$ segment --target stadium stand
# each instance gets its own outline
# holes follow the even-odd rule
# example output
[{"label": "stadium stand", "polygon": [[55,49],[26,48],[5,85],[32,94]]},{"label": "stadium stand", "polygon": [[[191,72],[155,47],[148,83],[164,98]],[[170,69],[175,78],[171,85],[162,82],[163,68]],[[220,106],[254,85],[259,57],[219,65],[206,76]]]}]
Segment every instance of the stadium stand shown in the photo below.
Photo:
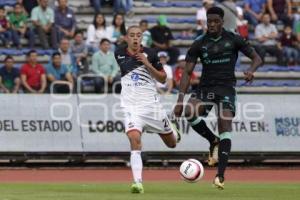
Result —
[{"label": "stadium stand", "polygon": [[[175,38],[174,45],[180,49],[181,54],[185,54],[189,46],[194,40],[194,36],[182,34],[185,31],[194,30],[196,26],[195,19],[196,12],[202,5],[201,1],[189,0],[184,1],[180,0],[170,0],[166,1],[150,0],[135,0],[133,10],[136,15],[132,18],[126,18],[126,25],[129,26],[138,24],[142,18],[149,21],[149,28],[153,27],[156,23],[156,19],[159,15],[164,14],[168,17],[168,22]],[[236,67],[236,74],[238,81],[236,90],[240,93],[285,93],[300,93],[300,66],[286,67],[288,66],[278,66],[275,64],[276,58],[267,56],[265,60],[266,64],[257,70],[256,79],[252,84],[245,85],[243,78],[243,71],[248,67],[249,59],[243,56],[241,58],[241,64]],[[102,159],[112,155],[115,160],[109,162],[117,162],[127,156],[125,152],[116,154],[108,153],[104,153],[100,155],[94,152],[85,155],[73,153],[48,153],[42,154],[11,152],[10,156],[6,157],[2,157],[16,163],[30,160],[43,159],[45,160],[50,159],[56,159],[60,162],[68,162],[76,164],[85,159],[96,160],[108,164]],[[92,23],[94,12],[88,1],[76,0],[72,0],[68,2],[70,6],[75,12],[77,21],[77,25],[80,30],[84,32],[85,37],[88,26]],[[8,49],[0,46],[0,64],[2,67],[5,56],[12,55],[16,63],[15,67],[19,67],[26,62],[26,53],[31,50],[26,48],[20,49]],[[35,41],[37,45],[36,50],[38,54],[38,62],[47,65],[54,50],[51,49],[43,50],[40,45],[38,40]],[[150,161],[156,162],[157,155],[163,155],[164,159],[172,158],[173,154],[152,153],[147,154],[143,159]],[[106,16],[107,24],[110,25],[113,19],[112,8],[105,7],[101,10]],[[15,4],[16,0],[1,0],[0,6],[5,6],[7,10],[12,10],[12,6]],[[263,154],[261,157],[254,153],[248,153],[247,158],[254,160],[262,160]],[[177,154],[175,159],[184,158],[190,153],[186,152],[183,154]],[[272,154],[268,154],[270,159],[281,158],[282,154],[276,153],[272,158]],[[201,75],[201,65],[197,65],[196,70],[197,74]],[[248,39],[253,40],[255,35],[251,31]],[[24,46],[27,44],[27,40],[21,39]],[[196,156],[205,157],[204,153],[200,153]],[[238,0],[237,4],[242,6],[242,0]],[[294,0],[297,4],[293,4],[299,6],[300,0]],[[242,157],[240,154],[234,154],[238,158]],[[61,156],[62,160],[57,159],[57,155]],[[282,26],[279,25],[279,29],[282,30]],[[87,82],[83,84],[90,85]]]},{"label": "stadium stand", "polygon": [[[175,37],[174,45],[180,49],[181,54],[185,54],[189,45],[193,42],[194,39],[192,35],[181,34],[185,31],[195,30],[196,24],[196,20],[195,18],[196,12],[202,5],[201,1],[186,0],[188,1],[172,0],[167,1],[147,0],[145,1],[135,0],[133,10],[136,15],[132,18],[126,18],[126,23],[127,27],[131,25],[137,25],[140,20],[144,19],[148,20],[150,29],[156,24],[157,17],[161,14],[165,14],[167,17],[168,23]],[[246,68],[249,63],[249,59],[243,56],[241,58],[241,64],[237,68],[237,77],[239,81],[238,86],[240,92],[268,92],[268,90],[285,93],[288,92],[300,92],[300,86],[297,81],[300,77],[300,66],[287,67],[285,66],[278,66],[275,64],[276,58],[269,56],[266,57],[265,61],[265,65],[258,70],[257,77],[259,81],[255,82],[251,85],[244,85],[242,82],[242,71]],[[86,32],[88,25],[92,23],[94,12],[88,1],[74,0],[69,1],[69,6],[75,11],[78,28],[84,32],[86,37]],[[19,66],[25,62],[25,54],[30,50],[25,48],[20,50],[12,49],[7,49],[2,47],[0,48],[1,62],[6,54],[14,56],[16,62],[16,66]],[[47,64],[50,59],[49,57],[53,52],[53,50],[42,50],[38,45],[37,51],[39,55],[39,61],[44,64]],[[107,25],[111,24],[112,18],[112,8],[104,7],[101,11],[106,15]],[[11,10],[16,1],[14,0],[2,0],[0,5],[5,6],[7,10]],[[253,32],[250,32],[249,38],[252,42],[254,36]],[[197,65],[196,69],[199,73],[202,67]],[[243,1],[237,1],[237,5],[242,5]],[[255,90],[251,88],[261,87],[261,90]],[[27,44],[26,40],[22,39],[23,45]],[[294,1],[294,6],[297,6],[298,1]],[[278,25],[279,30],[282,30],[282,26]],[[290,86],[293,90],[287,90]],[[275,79],[279,81],[272,81]]]}]

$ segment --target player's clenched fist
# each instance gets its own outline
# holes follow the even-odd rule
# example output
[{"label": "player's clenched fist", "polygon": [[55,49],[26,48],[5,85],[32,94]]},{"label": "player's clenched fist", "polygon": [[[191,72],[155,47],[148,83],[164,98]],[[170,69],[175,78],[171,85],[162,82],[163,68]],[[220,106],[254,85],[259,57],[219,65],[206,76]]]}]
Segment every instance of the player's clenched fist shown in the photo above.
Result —
[{"label": "player's clenched fist", "polygon": [[147,58],[144,53],[139,53],[136,55],[136,59],[141,62],[145,65],[146,65],[146,66],[150,64],[148,59]]},{"label": "player's clenched fist", "polygon": [[244,72],[244,78],[246,82],[252,82],[252,81],[254,78],[253,72],[249,71],[245,71],[247,72]]}]

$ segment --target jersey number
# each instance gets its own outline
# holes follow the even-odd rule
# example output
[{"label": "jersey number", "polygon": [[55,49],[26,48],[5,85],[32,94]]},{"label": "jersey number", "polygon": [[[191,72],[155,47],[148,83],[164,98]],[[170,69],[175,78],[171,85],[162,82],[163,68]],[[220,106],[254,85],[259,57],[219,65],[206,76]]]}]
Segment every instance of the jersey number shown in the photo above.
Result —
[{"label": "jersey number", "polygon": [[162,120],[164,124],[164,128],[168,128],[169,127],[169,123],[168,118],[167,120],[166,118]]}]

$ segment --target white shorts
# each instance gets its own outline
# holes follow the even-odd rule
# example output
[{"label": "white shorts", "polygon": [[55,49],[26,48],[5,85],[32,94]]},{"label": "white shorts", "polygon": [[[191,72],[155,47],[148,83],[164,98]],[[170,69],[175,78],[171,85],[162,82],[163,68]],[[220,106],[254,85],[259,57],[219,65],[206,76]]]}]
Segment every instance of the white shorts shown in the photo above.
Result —
[{"label": "white shorts", "polygon": [[149,109],[149,107],[146,109],[134,109],[128,110],[130,109],[124,109],[125,115],[125,132],[127,133],[132,130],[136,130],[142,133],[144,131],[152,133],[167,134],[171,133],[172,132],[171,123],[170,125],[171,122],[164,109],[160,106],[158,107],[154,107],[153,109]]}]

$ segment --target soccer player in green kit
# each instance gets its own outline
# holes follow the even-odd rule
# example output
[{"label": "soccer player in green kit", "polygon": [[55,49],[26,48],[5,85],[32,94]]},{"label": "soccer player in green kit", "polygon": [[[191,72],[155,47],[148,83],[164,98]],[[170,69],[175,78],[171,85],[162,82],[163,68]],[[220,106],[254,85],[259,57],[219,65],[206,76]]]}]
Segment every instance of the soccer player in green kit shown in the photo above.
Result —
[{"label": "soccer player in green kit", "polygon": [[[181,117],[183,110],[183,102],[185,94],[189,86],[190,80],[190,76],[197,62],[198,58],[200,58],[203,68],[200,83],[198,89],[197,94],[189,99],[185,111],[185,116],[194,130],[208,140],[210,144],[209,165],[215,165],[218,161],[218,171],[213,183],[218,189],[224,189],[224,174],[226,169],[231,148],[231,142],[232,120],[235,115],[235,103],[236,93],[235,91],[236,79],[234,74],[236,61],[238,57],[238,52],[240,51],[252,60],[251,65],[244,73],[244,78],[246,82],[251,82],[254,77],[254,73],[258,67],[262,64],[261,58],[245,39],[234,33],[227,31],[223,28],[223,22],[224,12],[221,8],[213,7],[207,11],[207,24],[208,28],[207,33],[197,38],[188,51],[186,58],[187,63],[181,80],[179,96],[174,111],[175,117]],[[201,118],[207,116],[213,106],[216,106],[218,121],[218,125],[219,137],[216,137]]]}]

